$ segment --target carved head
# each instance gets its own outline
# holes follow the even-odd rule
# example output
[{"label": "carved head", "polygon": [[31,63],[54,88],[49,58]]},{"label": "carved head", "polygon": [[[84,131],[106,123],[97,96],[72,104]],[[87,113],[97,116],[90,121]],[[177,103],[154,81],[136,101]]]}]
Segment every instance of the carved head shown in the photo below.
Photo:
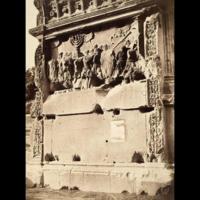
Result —
[{"label": "carved head", "polygon": [[131,44],[130,40],[127,40],[125,44],[128,48]]}]

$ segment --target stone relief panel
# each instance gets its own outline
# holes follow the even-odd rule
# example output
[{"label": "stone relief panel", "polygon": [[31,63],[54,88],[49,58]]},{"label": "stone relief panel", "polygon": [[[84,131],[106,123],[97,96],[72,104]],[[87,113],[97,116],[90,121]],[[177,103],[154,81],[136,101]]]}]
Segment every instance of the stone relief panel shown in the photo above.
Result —
[{"label": "stone relief panel", "polygon": [[62,17],[69,17],[71,14],[71,5],[69,0],[59,0],[58,3],[59,16]]},{"label": "stone relief panel", "polygon": [[[113,7],[115,8],[123,5],[130,1],[135,1],[133,0],[45,0],[44,2],[45,16],[47,20],[47,22],[50,22],[63,17],[73,17],[80,14],[86,13],[90,13],[94,11],[103,9],[109,7]],[[40,15],[38,15],[38,21],[43,20],[39,16],[42,16],[42,9],[38,9],[40,12],[41,10]],[[36,2],[37,8],[39,4],[40,6],[40,2],[39,0],[35,0]]]},{"label": "stone relief panel", "polygon": [[122,83],[127,83],[144,79],[147,73],[146,70],[146,62],[143,56],[139,52],[139,37],[138,20],[136,19],[129,24],[120,26],[87,33],[81,33],[72,35],[55,50],[52,49],[52,59],[48,61],[49,77],[52,87],[52,91],[66,89],[70,90],[77,89],[85,89],[95,87],[110,88]]},{"label": "stone relief panel", "polygon": [[58,15],[58,5],[56,1],[57,0],[48,0],[50,1],[46,1],[46,3],[47,17],[49,21],[53,21],[53,20],[57,19]]},{"label": "stone relief panel", "polygon": [[33,158],[38,157],[41,155],[42,151],[42,125],[41,121],[38,121],[36,118],[35,121],[34,120],[32,128],[33,144]]},{"label": "stone relief panel", "polygon": [[149,115],[149,124],[147,144],[148,150],[147,150],[150,162],[162,162],[164,158],[164,135],[163,106],[161,89],[162,75],[162,65],[161,60],[158,49],[159,29],[161,25],[159,21],[159,13],[155,13],[148,17],[146,19],[144,23],[144,47],[145,51],[146,69],[146,77],[148,81],[148,106],[155,108]]},{"label": "stone relief panel", "polygon": [[157,13],[153,15],[150,15],[152,16],[146,18],[144,25],[145,41],[145,53],[146,57],[147,57],[159,54],[158,53],[158,37],[159,19],[159,14]]},{"label": "stone relief panel", "polygon": [[41,91],[37,91],[35,97],[35,99],[31,107],[31,117],[34,118],[40,117],[42,114],[42,107],[43,99],[42,101],[43,97],[42,99],[42,93]]},{"label": "stone relief panel", "polygon": [[150,114],[149,119],[149,127],[150,125],[149,133],[147,141],[148,146],[148,150],[147,151],[149,156],[150,162],[162,162],[164,158],[164,135],[163,124],[163,120],[162,107],[156,107],[154,111]]}]

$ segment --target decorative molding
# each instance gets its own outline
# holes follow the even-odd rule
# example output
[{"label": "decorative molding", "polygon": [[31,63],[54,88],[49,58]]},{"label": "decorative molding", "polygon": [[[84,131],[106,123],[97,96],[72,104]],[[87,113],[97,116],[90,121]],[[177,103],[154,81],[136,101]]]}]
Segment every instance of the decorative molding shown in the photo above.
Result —
[{"label": "decorative molding", "polygon": [[[144,9],[157,8],[158,4],[158,0],[141,0],[139,1],[131,1],[125,2],[121,4],[120,1],[113,2],[113,6],[110,6],[99,9],[94,9],[94,11],[87,12],[82,15],[71,15],[71,17],[63,17],[63,16],[55,20],[51,21],[45,25],[46,27],[46,35],[51,33],[55,28],[57,32],[59,35],[58,29],[61,29],[64,25],[66,29],[67,27],[67,32],[71,30],[73,26],[76,30],[77,30],[79,26],[83,26],[84,27],[88,26],[88,20],[91,21],[95,21],[95,24],[98,24],[98,21],[104,20],[100,23],[107,23],[110,17],[116,17],[116,19],[111,19],[111,21],[116,20],[122,19],[122,14],[126,13],[127,17],[129,17],[128,14],[130,11],[130,16],[138,15],[139,11],[143,13]],[[34,28],[30,29],[29,33],[35,37],[37,37],[41,34],[41,28],[37,27]]]}]

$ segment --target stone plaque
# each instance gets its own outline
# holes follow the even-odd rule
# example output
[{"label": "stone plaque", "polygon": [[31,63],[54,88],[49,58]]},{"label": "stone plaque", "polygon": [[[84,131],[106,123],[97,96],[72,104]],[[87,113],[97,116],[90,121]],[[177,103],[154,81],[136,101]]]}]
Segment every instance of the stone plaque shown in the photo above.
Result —
[{"label": "stone plaque", "polygon": [[111,121],[111,142],[124,142],[125,140],[125,124],[124,120],[117,120],[115,121]]}]

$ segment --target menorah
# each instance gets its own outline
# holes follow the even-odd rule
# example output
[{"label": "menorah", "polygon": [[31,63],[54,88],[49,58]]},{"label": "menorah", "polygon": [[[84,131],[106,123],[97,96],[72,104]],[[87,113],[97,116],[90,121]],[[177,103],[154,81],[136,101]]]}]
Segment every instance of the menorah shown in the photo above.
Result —
[{"label": "menorah", "polygon": [[83,44],[85,40],[85,34],[77,34],[75,35],[71,37],[70,36],[70,41],[73,46],[75,47],[77,52],[77,56],[80,57],[81,55],[80,48]]},{"label": "menorah", "polygon": [[85,37],[85,35],[83,34],[77,34],[75,35],[71,37],[70,36],[70,41],[73,46],[75,46],[75,48],[79,48],[83,45]]}]

